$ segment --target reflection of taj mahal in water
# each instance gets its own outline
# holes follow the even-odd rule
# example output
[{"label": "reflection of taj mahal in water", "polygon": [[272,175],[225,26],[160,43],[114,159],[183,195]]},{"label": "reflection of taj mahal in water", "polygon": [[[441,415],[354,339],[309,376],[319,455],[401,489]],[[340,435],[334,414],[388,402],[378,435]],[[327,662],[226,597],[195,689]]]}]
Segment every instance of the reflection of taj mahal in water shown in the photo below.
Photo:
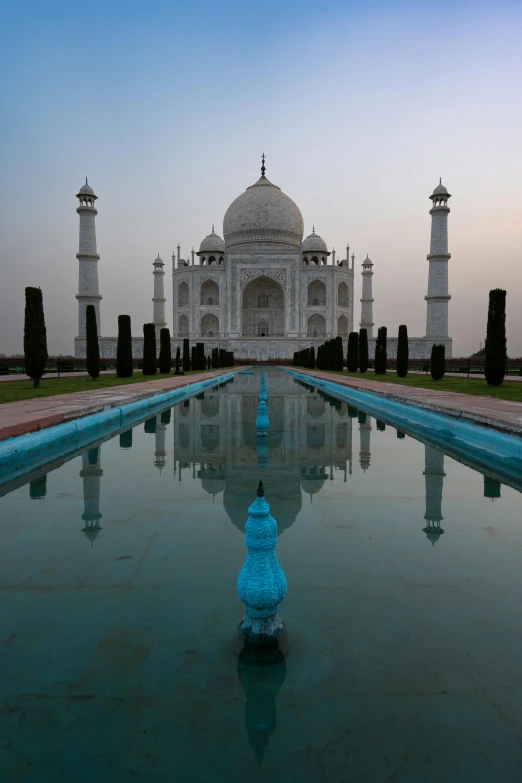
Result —
[{"label": "reflection of taj mahal in water", "polygon": [[[198,252],[192,250],[190,258],[182,258],[180,245],[172,256],[172,348],[180,347],[183,337],[204,342],[206,356],[215,346],[233,351],[236,358],[246,360],[290,359],[296,351],[339,335],[346,341],[349,333],[357,328],[355,309],[355,256],[347,245],[345,258],[339,257],[315,231],[304,238],[304,221],[298,205],[265,176],[264,156],[261,177],[234,200],[224,214],[222,239],[214,230],[201,241]],[[429,358],[432,343],[445,343],[447,357],[451,356],[452,342],[448,332],[448,220],[450,194],[440,182],[430,196],[432,221],[426,306],[426,332],[424,337],[409,337],[410,357]],[[75,355],[85,357],[85,314],[87,305],[94,304],[101,336],[98,260],[95,223],[97,197],[87,181],[78,192],[80,219],[78,313],[78,336],[75,340]],[[375,347],[372,287],[373,263],[367,256],[362,265],[360,327],[367,328],[370,357]],[[158,255],[152,264],[154,281],[152,317],[158,336],[160,328],[167,326],[163,260]],[[100,355],[108,359],[116,356],[116,337],[101,337]],[[132,354],[137,358],[142,355],[142,337],[134,337]],[[391,333],[388,338],[389,355],[394,357],[397,339]]]},{"label": "reflection of taj mahal in water", "polygon": [[[223,508],[234,525],[243,531],[254,486],[261,476],[270,494],[270,506],[281,533],[295,522],[302,508],[303,496],[313,498],[340,471],[346,483],[357,469],[365,473],[372,470],[371,439],[390,426],[362,412],[294,380],[290,374],[279,372],[269,378],[269,410],[270,428],[268,438],[258,439],[255,424],[259,387],[258,375],[236,376],[233,383],[226,382],[146,420],[142,427],[150,436],[150,458],[155,467],[176,481],[197,480],[210,496],[222,496]],[[102,529],[100,492],[103,479],[101,440],[82,453],[80,476],[83,486],[82,531],[92,545]],[[422,528],[433,545],[444,532],[442,510],[445,453],[436,447],[424,444],[424,463],[425,511]],[[29,481],[30,498],[43,500],[47,492],[47,474],[40,469]],[[501,497],[501,481],[498,476],[484,474],[483,496],[493,501]],[[134,427],[119,434],[120,449],[132,449]],[[3,486],[0,495],[6,494],[28,481],[22,477]],[[171,424],[173,428],[173,451],[167,450],[166,438]],[[522,486],[516,481],[512,486],[520,493]],[[282,426],[285,422],[292,423],[290,428]],[[64,464],[60,461],[54,467]]]}]

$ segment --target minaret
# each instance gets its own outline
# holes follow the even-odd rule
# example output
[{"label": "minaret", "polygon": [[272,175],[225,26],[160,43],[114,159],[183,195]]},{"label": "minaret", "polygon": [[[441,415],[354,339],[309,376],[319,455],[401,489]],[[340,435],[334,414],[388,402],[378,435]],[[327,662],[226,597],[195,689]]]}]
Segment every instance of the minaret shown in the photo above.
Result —
[{"label": "minaret", "polygon": [[97,319],[98,335],[101,335],[100,312],[100,299],[98,277],[98,263],[99,257],[97,253],[95,219],[97,212],[95,205],[97,198],[93,190],[89,185],[86,177],[86,182],[75,196],[79,199],[79,205],[76,211],[80,216],[79,239],[79,251],[76,256],[79,262],[79,284],[77,298],[79,307],[78,337],[85,340],[86,326],[86,307],[90,304],[94,305]]},{"label": "minaret", "polygon": [[160,329],[166,327],[165,312],[164,275],[164,263],[158,254],[157,258],[153,262],[154,287],[153,306],[153,322],[155,326],[156,334],[156,340],[159,341],[160,335]]},{"label": "minaret", "polygon": [[425,468],[424,472],[425,480],[425,492],[426,512],[424,518],[427,524],[423,530],[433,545],[445,531],[439,526],[443,520],[441,508],[442,501],[444,472],[444,453],[430,445],[425,444]]},{"label": "minaret", "polygon": [[373,303],[372,290],[373,264],[367,255],[362,265],[363,269],[362,274],[363,281],[362,282],[361,315],[360,327],[367,329],[367,335],[369,339],[373,338]]},{"label": "minaret", "polygon": [[92,545],[101,528],[99,523],[102,516],[99,509],[100,495],[100,480],[103,473],[100,464],[100,445],[87,451],[82,454],[82,468],[80,475],[83,481],[84,512],[82,516],[85,525],[82,530]]},{"label": "minaret", "polygon": [[451,196],[440,181],[430,197],[433,205],[429,212],[432,217],[430,251],[427,257],[429,264],[428,292],[425,298],[427,305],[426,338],[448,338],[448,302],[450,298],[448,291],[448,262],[451,256],[448,252],[448,239],[447,220],[450,209],[447,205],[448,200]]}]

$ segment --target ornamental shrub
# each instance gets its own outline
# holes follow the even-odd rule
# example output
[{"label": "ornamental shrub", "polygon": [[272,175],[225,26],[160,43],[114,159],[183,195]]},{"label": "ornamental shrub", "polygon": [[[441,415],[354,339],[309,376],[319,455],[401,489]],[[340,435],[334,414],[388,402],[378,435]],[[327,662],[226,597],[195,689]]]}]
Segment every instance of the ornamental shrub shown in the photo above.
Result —
[{"label": "ornamental shrub", "polygon": [[94,305],[87,305],[86,310],[86,369],[92,380],[96,380],[99,376],[100,372],[100,359],[98,335],[96,313]]},{"label": "ornamental shrub", "polygon": [[359,371],[362,373],[366,373],[368,369],[368,343],[367,328],[361,328],[359,332],[358,360]]},{"label": "ornamental shrub", "polygon": [[380,327],[378,330],[376,345],[375,349],[374,370],[376,374],[385,374],[387,369],[387,327]]},{"label": "ornamental shrub", "polygon": [[33,381],[34,388],[40,388],[40,379],[44,373],[48,355],[42,293],[40,288],[26,286],[25,294],[24,352],[25,358],[25,372]]},{"label": "ornamental shrub", "polygon": [[143,375],[155,375],[157,372],[156,345],[156,340],[155,325],[152,323],[143,324],[143,333],[144,337],[143,350]]},{"label": "ornamental shrub", "polygon": [[431,353],[430,366],[430,370],[433,380],[440,380],[444,377],[445,371],[445,346],[442,344],[433,344]]},{"label": "ornamental shrub", "polygon": [[159,371],[163,374],[170,374],[172,363],[171,348],[170,333],[168,328],[160,328],[160,342],[159,365]]},{"label": "ornamental shrub", "polygon": [[191,367],[190,358],[190,347],[188,338],[183,338],[183,371],[186,372],[190,371]]},{"label": "ornamental shrub", "polygon": [[199,370],[199,353],[196,344],[192,344],[191,355],[191,371],[195,371]]},{"label": "ornamental shrub", "polygon": [[129,315],[118,315],[118,334],[117,343],[116,366],[117,377],[131,377],[133,373],[132,344],[131,327],[131,320]]},{"label": "ornamental shrub", "polygon": [[493,386],[500,386],[503,382],[506,371],[507,356],[506,341],[506,329],[505,325],[506,315],[506,291],[502,289],[492,289],[489,294],[489,302],[487,328],[485,347],[485,361],[484,370],[487,383]]},{"label": "ornamental shrub", "polygon": [[396,368],[397,375],[402,378],[407,376],[408,372],[408,367],[409,351],[408,342],[407,325],[399,325],[398,336]]},{"label": "ornamental shrub", "polygon": [[356,332],[351,332],[348,339],[347,360],[347,366],[348,372],[356,372],[358,368],[359,364],[359,360],[358,356],[359,352],[359,334]]}]

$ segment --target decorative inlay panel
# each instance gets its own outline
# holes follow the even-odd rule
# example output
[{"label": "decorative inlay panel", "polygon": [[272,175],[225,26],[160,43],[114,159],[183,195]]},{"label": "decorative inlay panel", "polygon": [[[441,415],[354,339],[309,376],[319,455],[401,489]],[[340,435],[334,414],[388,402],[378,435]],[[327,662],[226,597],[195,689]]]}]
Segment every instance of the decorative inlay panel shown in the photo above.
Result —
[{"label": "decorative inlay panel", "polygon": [[253,279],[260,276],[267,276],[273,278],[282,285],[285,290],[286,286],[287,277],[285,269],[255,268],[248,268],[246,269],[241,269],[240,276],[240,285],[241,289],[244,288],[245,284],[249,282]]}]

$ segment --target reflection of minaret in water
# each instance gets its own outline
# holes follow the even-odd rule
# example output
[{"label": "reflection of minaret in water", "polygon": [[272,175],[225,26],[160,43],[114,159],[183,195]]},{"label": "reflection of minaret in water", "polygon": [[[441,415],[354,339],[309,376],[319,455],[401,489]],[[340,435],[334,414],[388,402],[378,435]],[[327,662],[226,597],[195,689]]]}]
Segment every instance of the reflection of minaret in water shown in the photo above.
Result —
[{"label": "reflection of minaret in water", "polygon": [[154,464],[161,472],[166,463],[166,449],[165,445],[166,433],[166,426],[161,415],[156,416],[155,446],[155,457]]},{"label": "reflection of minaret in water", "polygon": [[423,529],[433,546],[444,532],[440,525],[443,520],[441,508],[442,501],[444,472],[444,453],[438,449],[426,444],[425,445],[425,470],[423,475],[425,476],[425,490],[426,512],[424,518],[427,523],[426,527]]},{"label": "reflection of minaret in water", "polygon": [[360,434],[360,448],[359,463],[364,472],[369,468],[371,460],[370,443],[371,432],[372,428],[371,423],[371,417],[367,416],[364,412],[359,411],[358,417]]},{"label": "reflection of minaret in water", "polygon": [[275,731],[277,714],[275,702],[278,693],[286,677],[286,666],[284,654],[277,648],[261,649],[246,646],[239,655],[237,664],[239,679],[247,697],[245,705],[245,722],[249,743],[255,751],[258,764],[262,763],[264,751],[268,746],[269,738]]},{"label": "reflection of minaret in water", "polygon": [[100,490],[100,479],[103,474],[100,464],[100,453],[101,447],[97,446],[82,454],[82,468],[80,475],[83,479],[84,512],[82,516],[85,525],[82,530],[92,546],[101,528],[99,523],[102,516],[99,510]]}]

